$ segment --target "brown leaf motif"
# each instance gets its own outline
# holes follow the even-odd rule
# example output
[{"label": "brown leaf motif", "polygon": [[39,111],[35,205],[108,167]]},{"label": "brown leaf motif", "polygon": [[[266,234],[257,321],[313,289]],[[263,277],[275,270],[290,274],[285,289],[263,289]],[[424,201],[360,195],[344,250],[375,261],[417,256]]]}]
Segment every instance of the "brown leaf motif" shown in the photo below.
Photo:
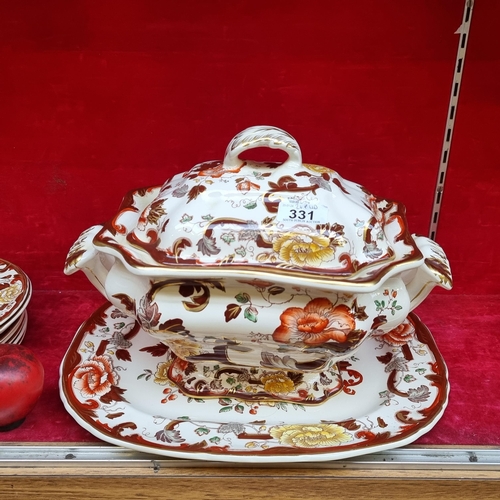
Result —
[{"label": "brown leaf motif", "polygon": [[159,441],[167,443],[182,443],[186,440],[182,438],[180,433],[178,430],[166,428],[160,431],[155,434],[155,438]]},{"label": "brown leaf motif", "polygon": [[380,315],[375,318],[371,327],[372,330],[376,330],[386,323],[387,323],[387,317],[384,315]]},{"label": "brown leaf motif", "polygon": [[129,295],[120,293],[121,294],[115,294],[111,296],[117,299],[118,299],[125,308],[126,310],[132,312],[130,313],[134,313],[135,309],[135,301]]},{"label": "brown leaf motif", "polygon": [[428,387],[424,385],[422,385],[417,388],[412,388],[408,390],[408,400],[415,403],[420,403],[424,402],[428,400],[430,396],[430,391]]},{"label": "brown leaf motif", "polygon": [[182,250],[186,248],[188,248],[192,246],[192,244],[190,240],[186,238],[179,238],[174,241],[174,242],[171,249],[172,254],[176,256],[179,256]]},{"label": "brown leaf motif", "polygon": [[210,281],[206,283],[208,283],[213,287],[224,292],[225,292],[225,287],[223,281],[213,280]]},{"label": "brown leaf motif", "polygon": [[355,345],[361,342],[364,337],[365,337],[366,333],[366,331],[360,330],[351,330],[348,334],[346,339],[346,343],[350,345]]},{"label": "brown leaf motif", "polygon": [[188,185],[187,184],[183,184],[183,185],[173,190],[172,195],[177,198],[181,198],[185,196],[187,193],[189,189]]},{"label": "brown leaf motif", "polygon": [[107,415],[106,416],[107,419],[113,419],[118,418],[124,415],[124,412],[118,412],[116,413],[111,413]]},{"label": "brown leaf motif", "polygon": [[151,204],[150,209],[147,215],[146,219],[149,224],[157,224],[159,220],[162,216],[166,214],[166,212],[163,207],[162,205],[164,201],[161,199],[156,201]]},{"label": "brown leaf motif", "polygon": [[198,241],[197,245],[198,251],[204,255],[209,256],[216,255],[220,253],[220,248],[217,247],[215,238],[205,235]]},{"label": "brown leaf motif", "polygon": [[237,304],[228,304],[225,311],[224,315],[225,317],[225,321],[228,322],[233,319],[237,318],[241,311],[241,307]]},{"label": "brown leaf motif", "polygon": [[184,308],[191,312],[200,312],[208,305],[210,298],[210,293],[209,286],[211,286],[224,291],[224,287],[223,284],[215,280],[204,282],[196,281],[189,281],[185,282],[179,286],[179,293],[184,297],[189,297],[190,301],[182,301]]},{"label": "brown leaf motif", "polygon": [[350,195],[349,191],[347,191],[341,183],[339,179],[334,178],[332,181],[332,182],[336,184],[339,189],[346,194]]},{"label": "brown leaf motif", "polygon": [[321,188],[331,192],[332,189],[330,183],[321,176],[311,176],[309,179],[309,183],[316,188]]},{"label": "brown leaf motif", "polygon": [[388,364],[392,359],[393,358],[393,354],[391,352],[387,352],[385,355],[381,356],[377,356],[377,360],[384,364]]},{"label": "brown leaf motif", "polygon": [[[360,424],[354,419],[351,419],[340,422],[331,422],[343,427],[347,430],[354,431],[360,429]],[[329,423],[331,423],[327,421],[323,421],[322,419],[322,422]]]},{"label": "brown leaf motif", "polygon": [[98,327],[106,327],[106,316],[104,313],[102,316],[94,314],[95,315],[92,315],[88,322],[87,327],[90,332],[94,332]]},{"label": "brown leaf motif", "polygon": [[127,350],[123,349],[117,349],[115,355],[118,360],[125,361],[132,361],[130,353]]},{"label": "brown leaf motif", "polygon": [[380,416],[378,417],[377,418],[377,422],[379,426],[379,427],[384,428],[388,426],[388,425]]},{"label": "brown leaf motif", "polygon": [[175,333],[180,334],[189,334],[189,331],[185,328],[183,324],[183,320],[179,318],[175,318],[167,321],[163,323],[159,326],[159,331],[163,331]]},{"label": "brown leaf motif", "polygon": [[110,341],[105,339],[103,339],[99,344],[98,348],[96,350],[95,355],[98,356],[102,356],[105,352]]},{"label": "brown leaf motif", "polygon": [[114,428],[113,430],[119,434],[121,434],[124,430],[128,429],[132,429],[133,430],[137,429],[137,425],[135,423],[131,422],[124,422],[115,427]]},{"label": "brown leaf motif", "polygon": [[[121,318],[125,319],[129,318],[129,316],[122,312],[120,309],[117,308],[113,309],[109,316],[113,319],[117,319]],[[118,298],[118,296],[122,294],[117,294],[119,295],[115,295],[113,296]]]},{"label": "brown leaf motif", "polygon": [[169,349],[166,345],[162,343],[159,343],[153,346],[147,346],[140,349],[141,352],[147,352],[153,356],[154,357],[162,357],[166,355]]},{"label": "brown leaf motif", "polygon": [[106,404],[110,404],[113,402],[129,402],[122,396],[127,390],[116,386],[112,386],[109,392],[99,398],[102,403]]},{"label": "brown leaf motif", "polygon": [[192,187],[188,194],[188,203],[194,200],[202,193],[207,189],[206,186],[202,185],[197,185]]},{"label": "brown leaf motif", "polygon": [[297,184],[295,178],[290,176],[283,176],[279,178],[277,183],[269,181],[269,185],[270,187],[273,191],[277,191],[293,189],[297,187]]},{"label": "brown leaf motif", "polygon": [[357,320],[362,321],[367,320],[368,316],[365,311],[366,307],[367,306],[359,306],[357,303],[357,299],[355,299],[352,307],[352,311],[354,316]]},{"label": "brown leaf motif", "polygon": [[137,316],[139,321],[144,328],[148,329],[152,329],[157,326],[161,317],[161,314],[156,303],[150,303],[146,296],[141,300],[141,304]]}]

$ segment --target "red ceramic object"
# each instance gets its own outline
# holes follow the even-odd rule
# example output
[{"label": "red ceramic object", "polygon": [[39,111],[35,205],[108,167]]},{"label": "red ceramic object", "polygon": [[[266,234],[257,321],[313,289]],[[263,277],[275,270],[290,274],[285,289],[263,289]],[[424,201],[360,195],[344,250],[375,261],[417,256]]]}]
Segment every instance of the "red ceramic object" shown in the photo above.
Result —
[{"label": "red ceramic object", "polygon": [[41,363],[32,351],[21,345],[0,344],[0,431],[12,430],[22,424],[26,416],[32,411],[42,392],[44,380],[44,370]]}]

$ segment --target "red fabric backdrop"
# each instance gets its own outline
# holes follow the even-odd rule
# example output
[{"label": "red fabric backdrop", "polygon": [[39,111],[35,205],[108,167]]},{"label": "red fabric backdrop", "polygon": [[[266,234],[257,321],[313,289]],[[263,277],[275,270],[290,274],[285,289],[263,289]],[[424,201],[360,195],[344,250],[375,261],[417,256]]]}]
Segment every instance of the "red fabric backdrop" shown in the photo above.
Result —
[{"label": "red fabric backdrop", "polygon": [[[133,188],[161,183],[173,174],[205,160],[222,158],[228,141],[247,125],[272,124],[288,130],[300,143],[305,161],[325,165],[381,196],[400,200],[407,206],[410,230],[425,235],[428,231],[455,60],[464,5],[462,0],[389,1],[277,0],[268,3],[188,0],[47,1],[26,0],[0,3],[0,257],[16,263],[31,277],[34,289],[26,344],[38,352],[47,371],[44,397],[22,427],[0,436],[3,441],[77,441],[93,439],[64,412],[57,393],[58,365],[78,325],[103,301],[82,275],[66,277],[61,272],[67,251],[81,231],[114,215],[124,193]],[[452,389],[449,408],[438,426],[419,442],[453,444],[499,444],[498,429],[491,412],[499,410],[497,381],[500,373],[497,333],[500,268],[494,261],[499,240],[499,143],[496,128],[499,106],[499,59],[496,21],[500,18],[500,5],[494,0],[476,0],[442,211],[437,237],[451,261],[456,286],[452,292],[435,292],[418,311],[433,332],[449,366]]]}]

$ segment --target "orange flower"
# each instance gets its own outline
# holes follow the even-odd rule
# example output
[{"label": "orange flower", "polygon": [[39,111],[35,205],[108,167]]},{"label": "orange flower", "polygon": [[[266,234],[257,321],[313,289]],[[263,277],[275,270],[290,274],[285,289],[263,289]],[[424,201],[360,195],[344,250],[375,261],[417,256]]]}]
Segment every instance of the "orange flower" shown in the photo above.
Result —
[{"label": "orange flower", "polygon": [[241,164],[233,167],[226,167],[221,163],[218,164],[212,167],[210,167],[200,171],[199,174],[201,176],[207,176],[215,178],[221,178],[224,174],[229,173],[238,173],[245,164],[243,161]]},{"label": "orange flower", "polygon": [[326,298],[317,298],[310,301],[304,308],[292,307],[285,310],[280,316],[281,324],[273,333],[273,339],[277,342],[287,343],[301,341],[309,345],[317,345],[332,340],[338,342],[342,342],[346,341],[348,335],[355,327],[355,321],[349,307],[343,304],[335,306]]},{"label": "orange flower", "polygon": [[415,332],[415,329],[412,323],[406,321],[403,323],[386,333],[374,333],[374,337],[379,339],[383,341],[392,346],[402,346],[408,343],[412,338]]},{"label": "orange flower", "polygon": [[236,188],[244,194],[248,193],[251,189],[259,190],[260,189],[260,185],[253,183],[247,179],[244,180],[236,184]]},{"label": "orange flower", "polygon": [[75,378],[74,387],[79,390],[84,397],[91,397],[102,396],[108,393],[113,385],[117,384],[119,378],[113,367],[111,359],[107,356],[94,356],[94,357],[82,363],[75,372]]}]

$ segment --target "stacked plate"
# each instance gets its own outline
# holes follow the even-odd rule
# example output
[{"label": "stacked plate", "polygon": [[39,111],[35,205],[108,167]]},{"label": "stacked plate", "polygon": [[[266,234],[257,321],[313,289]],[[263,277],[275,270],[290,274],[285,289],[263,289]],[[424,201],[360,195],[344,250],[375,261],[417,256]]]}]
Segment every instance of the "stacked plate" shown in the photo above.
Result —
[{"label": "stacked plate", "polygon": [[19,344],[23,341],[26,332],[28,319],[26,308],[31,297],[32,289],[30,280],[23,271],[13,264],[0,258],[0,343]]}]

